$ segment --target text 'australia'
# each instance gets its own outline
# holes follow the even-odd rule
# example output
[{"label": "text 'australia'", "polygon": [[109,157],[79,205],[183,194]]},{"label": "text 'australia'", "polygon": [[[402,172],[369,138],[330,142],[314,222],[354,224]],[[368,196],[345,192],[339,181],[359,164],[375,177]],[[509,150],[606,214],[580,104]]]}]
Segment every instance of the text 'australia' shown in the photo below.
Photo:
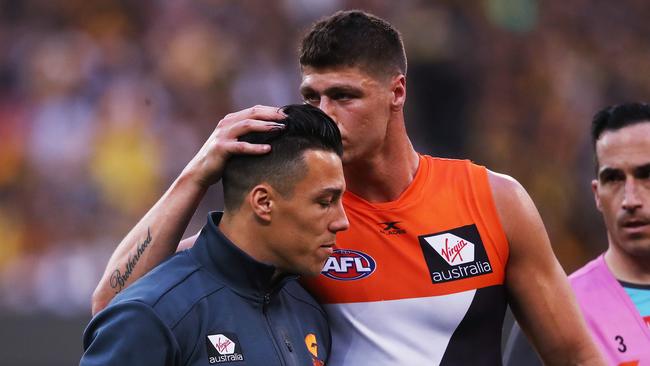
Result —
[{"label": "text 'australia'", "polygon": [[456,280],[492,272],[492,269],[489,262],[485,261],[479,261],[466,265],[462,265],[449,269],[431,272],[432,280],[435,283],[440,283],[453,280]]}]

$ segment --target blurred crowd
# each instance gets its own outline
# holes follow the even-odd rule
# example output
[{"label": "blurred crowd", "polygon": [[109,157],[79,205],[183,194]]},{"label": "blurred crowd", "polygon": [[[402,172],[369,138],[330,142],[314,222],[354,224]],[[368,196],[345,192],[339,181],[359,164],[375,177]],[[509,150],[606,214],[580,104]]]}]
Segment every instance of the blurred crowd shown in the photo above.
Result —
[{"label": "blurred crowd", "polygon": [[[166,189],[224,114],[256,104],[277,105],[299,102],[297,47],[302,32],[316,19],[340,9],[363,8],[389,20],[402,31],[409,57],[407,127],[419,151],[440,156],[466,158],[515,177],[527,188],[541,212],[558,258],[569,272],[606,247],[606,239],[590,193],[593,166],[588,124],[595,111],[605,106],[626,101],[650,99],[650,1],[573,0],[390,1],[316,0],[241,1],[229,0],[122,1],[102,0],[0,0],[0,307],[11,312],[47,312],[64,315],[90,311],[90,295],[115,245]],[[217,188],[203,202],[188,231],[199,229],[208,210],[222,207]]]}]

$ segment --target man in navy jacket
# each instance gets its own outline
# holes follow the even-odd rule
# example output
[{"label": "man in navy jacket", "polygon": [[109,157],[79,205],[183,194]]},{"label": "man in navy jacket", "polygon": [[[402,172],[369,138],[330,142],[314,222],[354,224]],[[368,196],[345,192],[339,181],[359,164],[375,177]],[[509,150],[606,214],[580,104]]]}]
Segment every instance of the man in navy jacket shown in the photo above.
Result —
[{"label": "man in navy jacket", "polygon": [[[219,174],[223,181],[225,213],[211,213],[195,245],[190,249],[177,254],[115,297],[108,307],[93,318],[84,333],[84,351],[80,365],[204,365],[208,364],[287,365],[323,365],[329,356],[330,336],[326,316],[320,306],[296,281],[299,275],[317,275],[332,252],[336,233],[349,227],[340,199],[345,187],[341,162],[342,146],[339,132],[333,121],[319,109],[306,105],[294,105],[283,108],[286,117],[277,124],[267,122],[247,125],[251,132],[238,139],[239,143],[268,144],[271,152],[258,155],[234,155],[224,162]],[[128,267],[124,273],[117,271],[110,277],[117,287],[130,276]],[[139,246],[138,253],[145,251],[154,234],[150,230]],[[219,134],[228,129],[220,125]],[[202,156],[204,164],[210,157]],[[243,131],[230,131],[238,135]]]}]

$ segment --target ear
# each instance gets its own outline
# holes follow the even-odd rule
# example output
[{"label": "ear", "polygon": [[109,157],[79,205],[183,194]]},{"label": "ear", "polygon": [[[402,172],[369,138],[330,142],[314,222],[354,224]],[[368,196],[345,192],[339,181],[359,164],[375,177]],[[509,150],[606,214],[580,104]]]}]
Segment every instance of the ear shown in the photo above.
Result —
[{"label": "ear", "polygon": [[272,188],[265,184],[259,184],[252,189],[247,196],[248,198],[248,202],[254,215],[259,219],[265,222],[271,222],[271,214],[274,205],[273,192]]},{"label": "ear", "polygon": [[392,98],[391,103],[391,109],[394,111],[398,111],[402,110],[405,103],[406,95],[406,77],[402,74],[393,77],[391,81]]},{"label": "ear", "polygon": [[598,209],[598,210],[602,212],[602,208],[599,196],[598,187],[598,181],[597,179],[593,179],[591,183],[592,190],[594,197],[595,202]]}]

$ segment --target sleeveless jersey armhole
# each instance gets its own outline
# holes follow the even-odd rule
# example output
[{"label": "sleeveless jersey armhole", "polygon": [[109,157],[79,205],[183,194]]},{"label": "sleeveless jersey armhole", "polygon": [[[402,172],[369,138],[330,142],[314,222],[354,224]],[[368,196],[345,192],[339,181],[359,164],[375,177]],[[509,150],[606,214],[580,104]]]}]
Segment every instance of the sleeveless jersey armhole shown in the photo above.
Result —
[{"label": "sleeveless jersey armhole", "polygon": [[468,175],[470,176],[472,193],[475,198],[473,208],[478,214],[477,216],[483,220],[482,226],[486,229],[486,233],[495,245],[498,258],[502,265],[502,268],[506,268],[509,254],[509,244],[498,212],[496,206],[488,176],[488,172],[485,167],[468,162]]}]

